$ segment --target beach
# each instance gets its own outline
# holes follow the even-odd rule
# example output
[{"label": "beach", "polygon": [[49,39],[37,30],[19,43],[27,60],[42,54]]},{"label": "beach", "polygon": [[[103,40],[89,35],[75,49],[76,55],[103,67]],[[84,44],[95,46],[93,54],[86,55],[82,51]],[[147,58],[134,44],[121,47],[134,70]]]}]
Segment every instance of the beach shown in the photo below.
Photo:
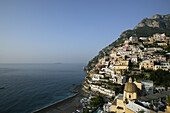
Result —
[{"label": "beach", "polygon": [[45,107],[40,109],[33,112],[31,113],[70,113],[75,112],[78,108],[79,110],[81,109],[81,105],[80,100],[85,97],[87,96],[85,92],[82,91],[80,86],[75,90],[79,90],[80,91],[76,94],[72,96],[60,101]]}]

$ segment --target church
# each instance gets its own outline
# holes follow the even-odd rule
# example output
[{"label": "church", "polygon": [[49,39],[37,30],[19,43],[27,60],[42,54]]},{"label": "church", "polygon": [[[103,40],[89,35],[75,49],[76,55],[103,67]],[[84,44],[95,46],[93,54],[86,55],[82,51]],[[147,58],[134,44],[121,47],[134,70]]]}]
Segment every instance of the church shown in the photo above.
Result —
[{"label": "church", "polygon": [[111,108],[111,112],[121,113],[125,112],[126,108],[126,105],[128,101],[130,101],[134,102],[137,98],[137,86],[132,82],[132,78],[130,76],[129,80],[130,81],[125,84],[124,92],[123,94],[119,94],[112,103]]},{"label": "church", "polygon": [[[144,102],[148,104],[147,106],[142,105],[138,99],[138,88],[134,81],[133,83],[131,76],[129,79],[129,80],[130,81],[125,84],[125,85],[123,94],[118,94],[115,98],[111,105],[111,110],[110,108],[111,113],[137,113],[141,111],[143,111],[145,113],[154,113],[156,112],[152,110],[148,107],[150,103]],[[164,112],[170,111],[170,110],[167,106],[167,110]],[[159,113],[159,111],[157,112]]]}]

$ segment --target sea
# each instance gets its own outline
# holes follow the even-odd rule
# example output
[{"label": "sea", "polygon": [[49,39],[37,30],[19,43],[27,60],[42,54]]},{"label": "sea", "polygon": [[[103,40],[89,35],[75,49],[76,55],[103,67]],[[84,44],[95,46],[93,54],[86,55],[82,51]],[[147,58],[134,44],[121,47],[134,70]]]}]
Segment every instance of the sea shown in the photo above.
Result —
[{"label": "sea", "polygon": [[83,66],[85,66],[85,64],[70,64],[52,63],[49,63],[45,64],[0,64],[0,88],[4,87],[4,89],[0,89],[0,113],[29,113],[34,111],[43,107],[64,99],[70,96],[75,95],[69,91],[69,90],[74,88],[82,83],[86,75],[86,71],[83,71]]}]

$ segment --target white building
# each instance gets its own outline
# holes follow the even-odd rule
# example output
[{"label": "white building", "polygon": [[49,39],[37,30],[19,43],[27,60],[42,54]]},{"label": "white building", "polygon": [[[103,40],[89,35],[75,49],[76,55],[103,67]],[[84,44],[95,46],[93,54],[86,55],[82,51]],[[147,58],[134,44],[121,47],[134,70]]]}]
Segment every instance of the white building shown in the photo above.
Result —
[{"label": "white building", "polygon": [[111,74],[115,72],[109,68],[102,68],[101,71],[106,72],[104,73]]},{"label": "white building", "polygon": [[118,51],[117,54],[120,55],[130,55],[136,53],[133,51]]},{"label": "white building", "polygon": [[131,59],[132,64],[133,63],[137,63],[138,61],[138,57],[136,56],[132,56]]},{"label": "white building", "polygon": [[144,51],[152,51],[150,52],[159,51],[163,51],[163,49],[161,48],[144,48]]},{"label": "white building", "polygon": [[108,96],[111,97],[115,96],[115,91],[111,90],[113,89],[108,89],[104,87],[96,85],[91,84],[90,86],[92,91],[99,92],[100,93]]},{"label": "white building", "polygon": [[94,74],[92,78],[92,81],[98,81],[102,78],[104,78],[104,75],[96,74]]},{"label": "white building", "polygon": [[143,41],[145,41],[149,39],[146,37],[140,37],[139,39]]},{"label": "white building", "polygon": [[116,75],[112,74],[112,78],[108,79],[114,83],[116,83],[122,85],[126,83],[126,76]]},{"label": "white building", "polygon": [[138,38],[134,36],[131,36],[129,39],[129,41],[138,41]]},{"label": "white building", "polygon": [[159,65],[155,65],[155,70],[161,69],[164,70],[169,71],[170,67],[169,63],[167,62],[161,62],[161,64]]},{"label": "white building", "polygon": [[104,113],[110,113],[111,111],[110,112],[111,106],[112,103],[109,102],[103,105],[103,107]]},{"label": "white building", "polygon": [[159,91],[159,93],[163,91],[166,91],[165,87],[163,87],[159,86],[154,88],[158,91]]},{"label": "white building", "polygon": [[127,108],[132,111],[136,113],[137,113],[142,110],[145,112],[143,113],[150,113],[150,110],[144,107],[137,104],[133,102],[129,101],[127,105]]}]

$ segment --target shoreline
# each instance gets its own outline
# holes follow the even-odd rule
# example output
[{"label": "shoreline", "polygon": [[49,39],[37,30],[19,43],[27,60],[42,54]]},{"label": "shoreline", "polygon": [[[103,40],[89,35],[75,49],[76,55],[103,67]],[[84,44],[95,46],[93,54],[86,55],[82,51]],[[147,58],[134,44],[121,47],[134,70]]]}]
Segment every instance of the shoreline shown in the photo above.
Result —
[{"label": "shoreline", "polygon": [[37,113],[42,111],[40,110],[46,109],[51,106],[58,104],[60,104],[60,103],[72,98],[73,98],[79,94],[77,92],[76,94],[69,96],[63,99],[62,99],[50,104],[38,109],[31,112],[32,113]]},{"label": "shoreline", "polygon": [[86,97],[85,95],[86,93],[81,89],[82,87],[83,86],[79,85],[73,90],[77,90],[79,92],[75,94],[63,99],[53,103],[49,105],[43,107],[39,109],[33,111],[30,113],[71,113],[76,111],[76,110],[81,108],[81,105],[80,100],[85,97]]}]

